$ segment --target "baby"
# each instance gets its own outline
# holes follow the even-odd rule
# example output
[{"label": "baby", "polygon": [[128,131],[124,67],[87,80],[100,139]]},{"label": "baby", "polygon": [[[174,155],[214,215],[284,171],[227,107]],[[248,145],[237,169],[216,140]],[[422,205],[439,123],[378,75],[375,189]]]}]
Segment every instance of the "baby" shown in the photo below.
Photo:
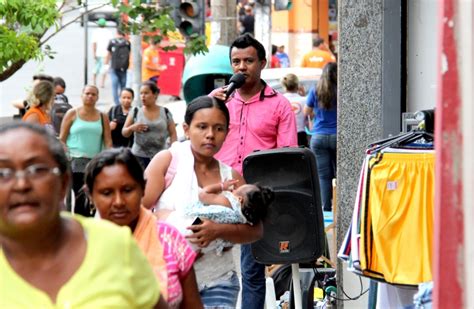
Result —
[{"label": "baby", "polygon": [[[199,193],[199,201],[185,207],[185,215],[189,217],[197,217],[210,220],[219,223],[226,223],[235,224],[240,223],[255,224],[261,221],[265,217],[269,205],[274,199],[274,193],[270,188],[252,184],[245,184],[234,190],[232,189],[238,180],[227,180],[223,182],[206,186]],[[211,250],[215,248],[218,255],[220,255],[225,247],[233,246],[232,244],[223,240],[218,240],[212,244]],[[209,247],[204,251],[209,252]]]}]

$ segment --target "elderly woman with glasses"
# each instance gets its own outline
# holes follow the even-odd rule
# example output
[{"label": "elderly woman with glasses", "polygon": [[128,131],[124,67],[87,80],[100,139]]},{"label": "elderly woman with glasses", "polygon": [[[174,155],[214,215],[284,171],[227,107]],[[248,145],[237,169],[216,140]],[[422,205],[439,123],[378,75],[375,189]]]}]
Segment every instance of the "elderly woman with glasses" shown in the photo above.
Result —
[{"label": "elderly woman with glasses", "polygon": [[70,185],[71,177],[66,156],[61,143],[43,128],[36,125],[18,122],[0,126],[0,308],[167,308],[159,293],[159,287],[152,270],[147,261],[133,240],[129,230],[106,222],[99,222],[79,216],[75,217],[65,213],[60,213],[62,201]]}]

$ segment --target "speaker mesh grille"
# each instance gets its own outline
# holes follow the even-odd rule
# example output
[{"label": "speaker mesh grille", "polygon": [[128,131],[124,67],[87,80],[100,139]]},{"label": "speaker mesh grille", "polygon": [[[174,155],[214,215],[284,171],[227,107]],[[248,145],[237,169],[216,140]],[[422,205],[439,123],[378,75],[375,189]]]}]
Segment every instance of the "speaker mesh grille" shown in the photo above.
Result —
[{"label": "speaker mesh grille", "polygon": [[[264,237],[259,241],[253,244],[252,247],[256,260],[265,263],[290,262],[295,261],[304,262],[316,259],[320,253],[317,249],[322,245],[318,243],[318,235],[317,222],[314,222],[314,205],[312,201],[312,196],[296,191],[276,191],[276,197],[277,203],[273,204],[264,222]],[[288,244],[288,250],[282,250],[281,246]]]},{"label": "speaker mesh grille", "polygon": [[301,148],[283,148],[253,153],[244,160],[244,177],[247,183],[256,183],[272,187],[276,194],[275,200],[272,204],[264,221],[264,238],[252,244],[252,252],[257,261],[267,264],[276,263],[293,263],[313,261],[321,255],[324,247],[324,228],[315,158],[313,154],[309,149]]}]

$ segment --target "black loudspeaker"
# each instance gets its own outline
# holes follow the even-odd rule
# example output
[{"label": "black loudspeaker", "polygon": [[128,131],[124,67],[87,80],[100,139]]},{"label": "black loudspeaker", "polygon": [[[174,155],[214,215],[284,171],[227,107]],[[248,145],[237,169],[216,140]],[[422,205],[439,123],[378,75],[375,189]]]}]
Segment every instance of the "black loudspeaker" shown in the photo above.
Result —
[{"label": "black loudspeaker", "polygon": [[270,206],[266,217],[263,222],[264,228],[264,234],[262,239],[252,244],[252,254],[259,263],[270,264],[301,263],[314,261],[322,255],[324,247],[324,223],[319,188],[319,184],[314,154],[307,148],[283,148],[254,152],[246,157],[243,164],[243,174],[247,183],[256,183],[273,188],[275,195],[275,200]]}]

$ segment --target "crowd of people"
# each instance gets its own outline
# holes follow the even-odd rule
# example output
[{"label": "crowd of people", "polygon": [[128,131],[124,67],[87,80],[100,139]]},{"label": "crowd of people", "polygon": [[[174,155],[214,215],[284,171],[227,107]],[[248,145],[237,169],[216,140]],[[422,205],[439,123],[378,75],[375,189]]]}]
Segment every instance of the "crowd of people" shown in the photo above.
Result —
[{"label": "crowd of people", "polygon": [[[259,76],[268,63],[265,48],[250,33],[238,37],[230,46],[230,63],[234,72],[245,75],[244,85],[228,96],[226,86],[217,88],[207,95],[198,97],[187,105],[183,126],[186,141],[177,141],[175,123],[169,110],[156,104],[159,92],[155,79],[144,81],[140,90],[141,107],[132,107],[134,92],[130,88],[117,89],[118,104],[105,113],[98,110],[99,87],[87,84],[82,91],[82,105],[65,111],[58,130],[52,125],[55,114],[51,113],[57,100],[64,100],[65,82],[54,84],[49,76],[35,77],[30,97],[18,106],[27,110],[22,121],[0,126],[0,177],[0,307],[28,307],[32,305],[46,307],[209,308],[235,308],[240,289],[242,293],[242,308],[263,308],[265,299],[265,268],[252,257],[250,244],[263,236],[263,219],[275,196],[271,188],[246,183],[242,176],[244,158],[253,151],[309,145],[305,128],[312,124],[310,145],[316,156],[324,210],[330,209],[331,196],[327,190],[328,183],[335,175],[337,112],[337,65],[331,62],[324,67],[322,76],[305,100],[297,76],[290,74],[281,79],[286,92],[282,94],[270,87]],[[236,244],[240,244],[242,284],[241,289],[231,248]]]}]

